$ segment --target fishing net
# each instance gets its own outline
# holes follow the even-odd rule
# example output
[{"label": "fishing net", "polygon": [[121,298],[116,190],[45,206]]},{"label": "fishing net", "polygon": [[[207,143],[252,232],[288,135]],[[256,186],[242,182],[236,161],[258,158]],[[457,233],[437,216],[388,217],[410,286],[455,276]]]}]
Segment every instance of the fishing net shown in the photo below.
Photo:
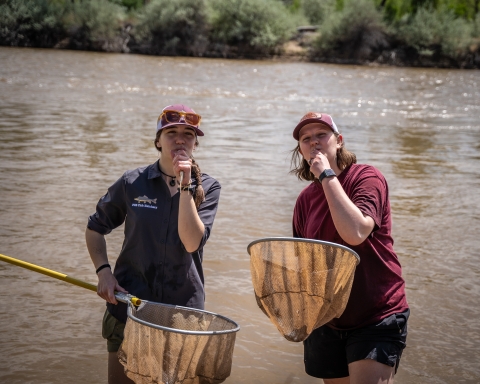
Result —
[{"label": "fishing net", "polygon": [[250,257],[251,275],[257,304],[287,340],[297,342],[305,340],[313,330],[323,325],[342,314],[346,306],[350,293],[353,281],[355,269],[360,260],[358,255],[348,248],[337,244],[315,240],[288,238],[267,238],[252,242],[248,247]]},{"label": "fishing net", "polygon": [[[127,376],[138,384],[150,383],[179,384],[210,384],[221,383],[230,375],[236,332],[240,329],[237,323],[223,316],[202,310],[145,301],[126,293],[115,292],[116,299],[128,304],[128,318],[124,333],[124,339],[118,353],[119,360],[123,365]],[[15,265],[97,292],[97,286],[49,269],[0,254],[0,260]]]},{"label": "fishing net", "polygon": [[189,308],[144,301],[138,308],[130,303],[128,311],[128,319],[125,329],[124,338],[118,353],[119,360],[124,367],[126,375],[137,384],[156,383],[211,384],[222,383],[230,374],[236,333],[240,328],[235,322],[223,316],[210,312]]}]

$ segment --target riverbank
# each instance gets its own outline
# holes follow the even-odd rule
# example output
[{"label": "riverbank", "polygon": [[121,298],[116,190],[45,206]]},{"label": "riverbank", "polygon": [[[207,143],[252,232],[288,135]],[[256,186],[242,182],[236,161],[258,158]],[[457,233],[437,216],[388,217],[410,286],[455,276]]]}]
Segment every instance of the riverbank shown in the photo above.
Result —
[{"label": "riverbank", "polygon": [[478,69],[480,65],[480,15],[478,4],[470,10],[456,0],[438,0],[435,5],[414,6],[417,2],[405,0],[401,7],[392,5],[390,1],[370,0],[158,0],[143,1],[121,0],[86,0],[78,1],[54,0],[5,0],[0,6],[0,45],[144,54],[148,55],[262,59],[320,62],[347,64]]},{"label": "riverbank", "polygon": [[284,44],[281,54],[271,57],[275,60],[288,61],[321,62],[334,64],[367,65],[371,66],[380,65],[404,67],[445,68],[470,69],[480,69],[480,44],[477,42],[471,45],[467,51],[455,58],[449,57],[440,53],[428,56],[419,54],[417,51],[406,45],[399,45],[385,49],[377,53],[377,57],[365,58],[343,58],[334,56],[312,57],[312,46],[299,44],[295,39]]},{"label": "riverbank", "polygon": [[[476,69],[480,69],[480,49],[476,43],[469,51],[457,58],[453,58],[439,54],[427,56],[422,56],[406,45],[380,51],[376,58],[344,58],[332,56],[326,57],[311,57],[312,46],[299,44],[295,39],[285,43],[277,52],[270,54],[258,54],[239,51],[236,47],[215,47],[211,50],[207,50],[200,55],[185,55],[164,53],[157,55],[166,56],[177,56],[215,58],[240,59],[269,60],[292,62],[313,62],[337,64],[362,65],[374,66],[379,65],[405,67]],[[127,33],[108,43],[99,45],[91,44],[85,45],[74,38],[64,38],[52,47],[41,47],[34,45],[23,45],[27,47],[40,48],[48,48],[64,50],[74,50],[93,51],[110,53],[139,54],[154,55],[129,44],[131,37]]]}]

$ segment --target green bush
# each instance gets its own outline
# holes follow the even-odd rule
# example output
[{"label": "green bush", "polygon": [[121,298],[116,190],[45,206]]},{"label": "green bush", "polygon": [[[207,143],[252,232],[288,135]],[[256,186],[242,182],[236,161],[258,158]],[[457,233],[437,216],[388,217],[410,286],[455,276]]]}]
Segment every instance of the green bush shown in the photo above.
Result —
[{"label": "green bush", "polygon": [[410,1],[400,0],[375,0],[376,5],[379,6],[381,5],[385,14],[386,19],[391,22],[401,19],[402,16],[406,14],[413,13],[413,9],[411,5]]},{"label": "green bush", "polygon": [[5,0],[0,2],[0,45],[22,46],[51,47],[62,38],[66,35],[61,20],[66,8],[46,0]]},{"label": "green bush", "polygon": [[475,19],[474,19],[472,31],[472,36],[476,38],[480,38],[480,12],[478,12]]},{"label": "green bush", "polygon": [[476,12],[479,12],[480,2],[477,0],[441,0],[441,6],[445,6],[454,12],[456,16],[459,16],[468,20],[474,20],[476,16]]},{"label": "green bush", "polygon": [[295,32],[299,18],[303,19],[301,15],[289,12],[283,4],[277,0],[210,0],[209,9],[212,41],[216,43],[225,44],[229,46],[236,46],[240,54],[255,54],[266,55],[274,53],[275,49],[292,37]]},{"label": "green bush", "polygon": [[305,15],[309,22],[313,25],[319,25],[335,11],[336,5],[336,0],[302,0],[302,8]]},{"label": "green bush", "polygon": [[117,4],[104,0],[83,0],[80,2],[75,2],[69,15],[65,21],[65,25],[69,29],[71,37],[70,48],[102,50],[105,51],[120,51],[123,42],[120,38],[121,33],[125,16],[125,8]]},{"label": "green bush", "polygon": [[480,5],[479,0],[374,0],[377,6],[382,5],[389,21],[397,21],[407,14],[414,14],[419,10],[425,7],[436,10],[442,8],[450,9],[457,16],[459,16],[469,20],[475,19],[475,15]]},{"label": "green bush", "polygon": [[144,4],[144,0],[117,0],[117,3],[125,7],[130,10],[135,9],[137,9],[141,8]]},{"label": "green bush", "polygon": [[398,39],[407,45],[416,49],[420,55],[429,56],[436,54],[440,54],[449,57],[454,58],[466,50],[471,41],[472,26],[469,22],[463,19],[456,17],[452,11],[443,7],[438,10],[435,10],[429,7],[418,8],[416,13],[401,20],[396,27],[396,31]]},{"label": "green bush", "polygon": [[388,47],[387,34],[387,27],[383,19],[383,13],[376,8],[372,0],[346,0],[343,9],[330,15],[319,28],[320,36],[316,41],[312,52],[314,58],[324,58],[333,57],[348,61],[359,61],[373,59],[383,49]]},{"label": "green bush", "polygon": [[207,22],[206,5],[204,0],[153,0],[143,8],[138,16],[139,20],[133,31],[135,38],[140,45],[139,51],[146,53],[166,55],[188,55],[201,56],[205,52],[208,43],[207,36]]},{"label": "green bush", "polygon": [[302,4],[303,0],[278,0],[281,1],[286,8],[290,11],[294,13],[298,12],[301,7],[301,2]]}]

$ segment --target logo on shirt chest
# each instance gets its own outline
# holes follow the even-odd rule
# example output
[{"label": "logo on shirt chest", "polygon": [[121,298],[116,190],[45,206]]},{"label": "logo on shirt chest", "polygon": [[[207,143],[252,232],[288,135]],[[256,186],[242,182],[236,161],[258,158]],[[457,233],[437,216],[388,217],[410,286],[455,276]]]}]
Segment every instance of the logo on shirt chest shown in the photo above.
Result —
[{"label": "logo on shirt chest", "polygon": [[132,203],[132,207],[140,207],[156,209],[158,208],[154,205],[156,205],[157,199],[152,199],[144,195],[145,196],[140,196],[133,199],[138,203]]}]

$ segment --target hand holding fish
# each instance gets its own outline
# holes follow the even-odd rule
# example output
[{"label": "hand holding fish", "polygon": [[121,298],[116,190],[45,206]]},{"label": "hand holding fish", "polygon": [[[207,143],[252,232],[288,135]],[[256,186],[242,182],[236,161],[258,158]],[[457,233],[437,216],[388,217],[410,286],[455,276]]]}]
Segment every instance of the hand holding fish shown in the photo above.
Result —
[{"label": "hand holding fish", "polygon": [[331,168],[330,164],[327,158],[324,154],[319,151],[315,150],[313,150],[311,154],[311,158],[308,162],[310,166],[310,171],[314,174],[317,179],[321,173],[326,169],[327,169]]},{"label": "hand holding fish", "polygon": [[192,161],[190,157],[184,149],[181,149],[172,151],[173,165],[174,172],[178,180],[180,180],[180,172],[183,172],[183,185],[187,185],[190,182],[191,176]]}]

